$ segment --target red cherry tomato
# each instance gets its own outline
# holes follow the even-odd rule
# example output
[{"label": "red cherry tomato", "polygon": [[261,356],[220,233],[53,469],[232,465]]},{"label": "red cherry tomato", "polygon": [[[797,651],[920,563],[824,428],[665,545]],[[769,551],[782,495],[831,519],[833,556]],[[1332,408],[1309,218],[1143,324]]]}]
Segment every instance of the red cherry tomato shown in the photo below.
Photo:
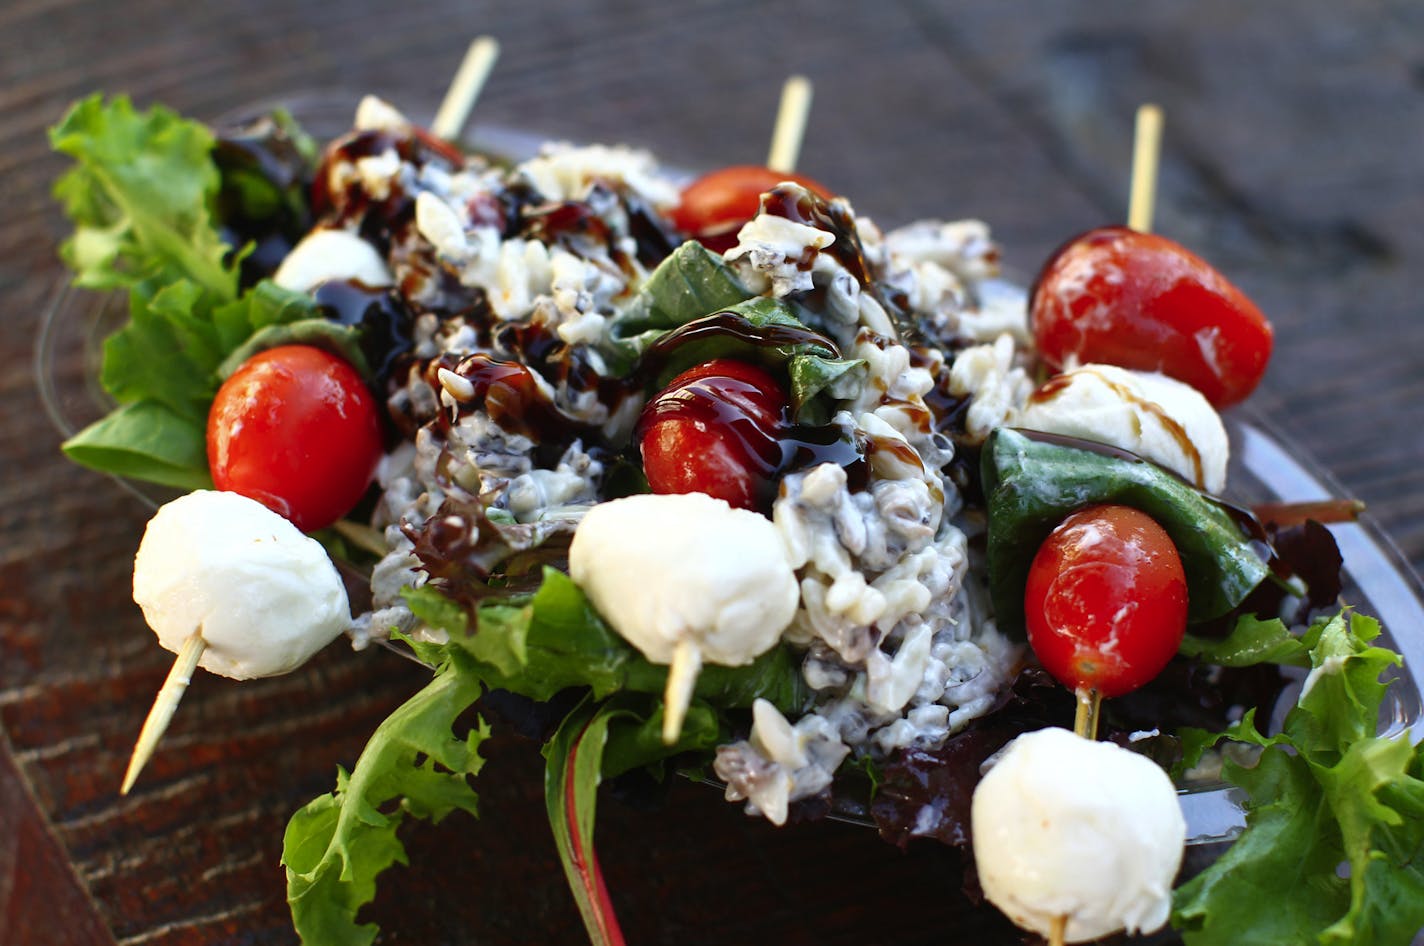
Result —
[{"label": "red cherry tomato", "polygon": [[1163,528],[1143,512],[1127,506],[1101,505],[1077,511],[1062,522],[1043,543],[1032,562],[1025,592],[1028,639],[1043,666],[1064,685],[1074,689],[1096,689],[1107,698],[1135,690],[1158,675],[1178,649],[1185,630],[1188,600],[1185,577],[1177,550]]},{"label": "red cherry tomato", "polygon": [[700,177],[683,190],[679,206],[672,213],[673,224],[681,231],[689,234],[716,252],[723,252],[735,245],[737,231],[759,212],[761,195],[781,182],[792,181],[828,200],[831,195],[823,186],[808,177],[792,173],[774,171],[765,167],[748,165],[727,167]]},{"label": "red cherry tomato", "polygon": [[1117,226],[1090,231],[1062,246],[1041,270],[1032,294],[1031,317],[1037,348],[1048,364],[1059,369],[1073,357],[1080,363],[1105,363],[1138,370],[1159,371],[1194,386],[1217,408],[1237,403],[1248,397],[1263,375],[1273,346],[1272,327],[1257,307],[1213,267],[1178,244],[1162,237]]},{"label": "red cherry tomato", "polygon": [[637,433],[648,483],[654,493],[702,492],[744,509],[766,509],[774,495],[773,475],[782,457],[777,433],[783,427],[782,411],[787,399],[781,385],[762,368],[731,359],[716,359],[682,373],[648,403],[640,418]]},{"label": "red cherry tomato", "polygon": [[231,491],[256,499],[308,532],[330,525],[351,509],[365,492],[382,452],[377,403],[354,368],[346,360],[311,346],[289,345],[269,349],[250,358],[220,387],[208,415],[206,452],[216,488]]}]

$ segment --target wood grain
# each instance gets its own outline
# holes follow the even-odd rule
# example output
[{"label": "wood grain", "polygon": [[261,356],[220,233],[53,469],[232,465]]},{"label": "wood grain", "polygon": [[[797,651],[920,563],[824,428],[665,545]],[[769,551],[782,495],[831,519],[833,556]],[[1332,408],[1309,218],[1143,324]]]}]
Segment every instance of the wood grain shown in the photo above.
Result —
[{"label": "wood grain", "polygon": [[[1402,3],[1200,1],[1191,5],[892,0],[874,4],[734,1],[381,4],[372,0],[187,4],[158,0],[12,0],[0,9],[0,354],[8,370],[0,374],[0,722],[11,751],[0,755],[0,943],[259,944],[292,942],[278,860],[285,817],[351,763],[374,725],[419,685],[419,670],[379,654],[332,649],[291,677],[240,685],[200,677],[133,797],[115,793],[127,752],[167,663],[128,598],[129,569],[146,511],[112,483],[66,465],[36,397],[31,352],[38,318],[61,275],[54,249],[64,227],[47,190],[62,164],[49,154],[43,133],[70,100],[98,88],[202,116],[305,89],[377,90],[413,113],[429,112],[472,34],[495,33],[505,49],[476,120],[581,140],[631,139],[686,167],[761,160],[783,76],[802,71],[818,84],[801,169],[851,195],[858,210],[887,225],[925,216],[979,216],[993,223],[1012,270],[1025,278],[1064,236],[1124,215],[1132,107],[1150,97],[1168,114],[1157,228],[1197,247],[1255,296],[1277,325],[1277,354],[1257,402],[1386,524],[1415,568],[1424,565],[1424,320],[1418,319],[1424,219],[1424,12]],[[997,917],[954,900],[960,868],[954,853],[927,846],[902,854],[853,827],[830,824],[770,830],[700,786],[677,783],[664,806],[649,813],[604,800],[600,851],[631,942],[929,943],[1017,941]],[[580,943],[581,934],[544,821],[537,753],[528,745],[500,739],[482,778],[484,815],[409,833],[413,869],[394,871],[373,911],[390,943]],[[84,367],[74,354],[57,367],[63,386],[83,385]]]}]

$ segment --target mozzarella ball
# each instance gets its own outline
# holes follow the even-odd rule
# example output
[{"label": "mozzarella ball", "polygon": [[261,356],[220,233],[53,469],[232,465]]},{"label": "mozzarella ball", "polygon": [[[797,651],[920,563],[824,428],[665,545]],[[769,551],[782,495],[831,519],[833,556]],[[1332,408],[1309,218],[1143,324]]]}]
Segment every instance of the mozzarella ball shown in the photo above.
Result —
[{"label": "mozzarella ball", "polygon": [[613,628],[654,663],[670,664],[678,642],[687,639],[696,642],[704,660],[730,666],[745,665],[775,645],[796,612],[800,591],[784,544],[771,520],[701,493],[636,495],[599,504],[590,509],[577,528],[570,550],[570,574]]},{"label": "mozzarella ball", "polygon": [[987,898],[1019,926],[1047,936],[1056,917],[1068,916],[1066,939],[1070,942],[1092,941],[1115,931],[1150,932],[1164,925],[1170,912],[1172,885],[1184,851],[1185,824],[1172,782],[1161,768],[1147,758],[1110,743],[1087,740],[1063,729],[1051,728],[1018,736],[1004,751],[976,788],[972,802],[973,847],[979,879]]},{"label": "mozzarella ball", "polygon": [[277,675],[295,669],[345,630],[352,623],[342,578],[320,544],[299,531],[291,522],[252,499],[231,492],[197,491],[163,505],[148,524],[134,562],[133,597],[164,648],[177,653],[190,635],[199,631],[207,644],[198,665],[211,672],[238,680]]},{"label": "mozzarella ball", "polygon": [[1220,493],[1225,487],[1229,445],[1220,417],[1204,396],[1190,386],[1158,373],[1134,371],[1109,365],[1089,364],[1063,373],[1050,380],[1031,396],[1018,421],[1018,426],[1100,442],[1127,450],[1174,471],[1208,493]]},{"label": "mozzarella ball", "polygon": [[393,278],[385,262],[373,246],[355,234],[343,230],[317,229],[305,236],[286,256],[273,277],[273,281],[280,286],[298,292],[310,292],[323,282],[353,279],[372,289],[392,285]]}]

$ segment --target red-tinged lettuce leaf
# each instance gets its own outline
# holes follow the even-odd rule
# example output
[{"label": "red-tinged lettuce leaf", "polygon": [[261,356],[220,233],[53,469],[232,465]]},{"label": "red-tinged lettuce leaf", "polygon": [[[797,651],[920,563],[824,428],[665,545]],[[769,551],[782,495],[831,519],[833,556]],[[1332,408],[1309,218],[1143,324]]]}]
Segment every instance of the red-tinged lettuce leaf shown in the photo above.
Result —
[{"label": "red-tinged lettuce leaf", "polygon": [[589,698],[571,712],[544,748],[546,809],[568,882],[593,946],[622,946],[624,941],[595,853],[594,832],[598,788],[603,779],[632,769],[654,765],[681,752],[711,749],[720,737],[716,714],[706,705],[694,704],[689,710],[679,741],[670,747],[661,741],[661,709],[648,712],[648,700],[626,695],[600,704]]},{"label": "red-tinged lettuce leaf", "polygon": [[482,687],[477,676],[450,660],[429,684],[390,715],[375,731],[349,776],[339,771],[336,792],[319,797],[292,816],[285,833],[282,861],[286,868],[289,904],[296,930],[305,944],[370,944],[378,932],[374,924],[357,924],[358,910],[375,897],[378,875],[395,863],[406,863],[404,848],[396,833],[407,814],[437,822],[456,809],[477,815],[477,798],[468,781],[484,765],[478,751],[489,730],[482,724],[460,736],[454,732],[456,720],[479,697]]},{"label": "red-tinged lettuce leaf", "polygon": [[[1342,614],[1320,627],[1310,650],[1311,668],[1297,706],[1287,715],[1281,733],[1266,738],[1257,732],[1250,714],[1223,737],[1264,747],[1258,764],[1249,769],[1225,760],[1222,775],[1249,793],[1247,829],[1220,860],[1176,891],[1173,918],[1188,945],[1318,943],[1334,946],[1406,946],[1424,925],[1424,756],[1407,739],[1378,737],[1379,712],[1388,688],[1381,675],[1399,663],[1399,655],[1369,644],[1380,632],[1372,618]],[[1215,740],[1190,733],[1193,751]],[[1347,864],[1346,877],[1336,868]]]}]

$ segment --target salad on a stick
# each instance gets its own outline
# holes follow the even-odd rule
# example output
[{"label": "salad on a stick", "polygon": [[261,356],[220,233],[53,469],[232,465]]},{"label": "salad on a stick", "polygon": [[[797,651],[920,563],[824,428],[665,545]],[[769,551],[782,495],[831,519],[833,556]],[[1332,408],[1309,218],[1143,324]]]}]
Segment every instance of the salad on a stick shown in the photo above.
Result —
[{"label": "salad on a stick", "polygon": [[[554,143],[514,165],[458,150],[375,98],[359,103],[354,130],[316,150],[289,115],[217,133],[165,110],[95,97],[77,104],[51,137],[76,162],[56,189],[76,227],[63,252],[81,286],[125,292],[133,319],[106,345],[103,381],[119,406],[65,445],[81,464],[190,491],[225,485],[212,442],[243,438],[249,412],[272,411],[271,471],[328,432],[323,420],[293,423],[255,387],[225,411],[225,385],[296,348],[314,365],[342,361],[379,407],[373,467],[362,448],[327,474],[316,461],[352,444],[346,433],[278,479],[314,477],[313,499],[351,508],[307,519],[262,494],[249,497],[306,528],[371,588],[345,629],[356,646],[393,639],[432,668],[432,680],[378,728],[352,769],[290,820],[283,849],[294,924],[306,943],[370,942],[377,930],[358,918],[381,873],[404,858],[400,825],[475,810],[482,740],[511,720],[543,731],[549,821],[592,942],[623,941],[592,843],[599,783],[637,772],[697,771],[773,824],[853,812],[899,844],[920,837],[992,851],[990,835],[1042,797],[1039,752],[1010,750],[983,775],[983,764],[1023,734],[1072,725],[1076,700],[1043,673],[1109,695],[1123,679],[1145,697],[1109,700],[1096,733],[1117,746],[1101,769],[1124,805],[1163,814],[1165,776],[1210,767],[1251,794],[1246,831],[1220,862],[1168,895],[1180,850],[1172,826],[1156,831],[1149,905],[1105,913],[1054,898],[1027,910],[981,867],[985,892],[1023,923],[1070,940],[1173,922],[1188,942],[1406,942],[1424,921],[1424,783],[1412,744],[1375,735],[1385,668],[1398,657],[1371,645],[1379,626],[1338,606],[1324,529],[1304,540],[1221,500],[1226,441],[1215,407],[1242,399],[1261,378],[1271,339],[1265,319],[1206,262],[1158,236],[1113,227],[1070,242],[1046,265],[1029,297],[998,279],[998,250],[981,222],[928,220],[885,232],[831,191],[787,177],[762,185],[754,208],[721,199],[747,176],[711,174],[681,189],[644,151]],[[1099,636],[1090,653],[1039,642],[1111,585],[1131,637]],[[1278,695],[1245,687],[1235,669],[1265,662],[1310,669],[1297,703],[1276,733],[1255,728]],[[1047,865],[1066,843],[1083,875],[1138,860],[1072,815],[1040,858]],[[962,804],[982,781],[1008,780],[1029,794],[985,815]],[[1260,748],[1254,769],[1212,752],[1222,737]],[[1077,560],[1109,522],[1119,557]],[[321,372],[294,367],[281,383],[305,391]],[[342,476],[374,483],[337,503]],[[1076,514],[1077,539],[1054,531]],[[1154,576],[1105,584],[1107,573]]]}]

